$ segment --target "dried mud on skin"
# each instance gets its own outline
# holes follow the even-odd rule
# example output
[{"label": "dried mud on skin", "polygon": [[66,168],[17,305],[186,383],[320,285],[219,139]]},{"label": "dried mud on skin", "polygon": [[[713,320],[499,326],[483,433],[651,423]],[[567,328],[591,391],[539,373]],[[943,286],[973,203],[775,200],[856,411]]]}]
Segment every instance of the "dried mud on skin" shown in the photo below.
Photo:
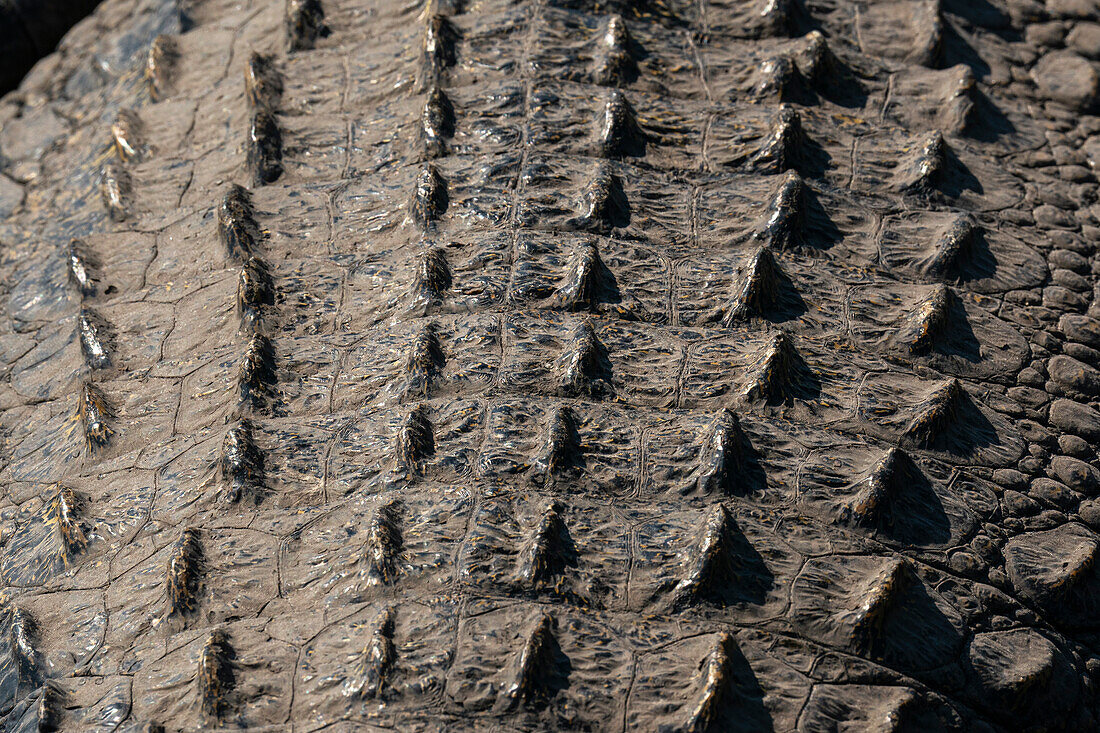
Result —
[{"label": "dried mud on skin", "polygon": [[1100,149],[1095,66],[1100,15],[1076,3],[770,1],[385,3],[356,0],[108,0],[0,103],[0,429],[0,584],[0,713],[3,730],[802,730],[1095,730],[1100,679],[1100,467],[1100,305],[1094,303],[1100,223],[1092,158]]}]

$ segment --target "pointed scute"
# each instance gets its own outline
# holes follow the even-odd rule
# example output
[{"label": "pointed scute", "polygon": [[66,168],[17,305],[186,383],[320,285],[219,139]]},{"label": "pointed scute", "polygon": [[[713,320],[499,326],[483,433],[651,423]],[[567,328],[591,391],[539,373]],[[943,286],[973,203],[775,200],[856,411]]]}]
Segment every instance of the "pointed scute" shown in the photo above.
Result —
[{"label": "pointed scute", "polygon": [[428,397],[435,381],[446,364],[446,358],[438,333],[438,327],[430,322],[424,325],[411,344],[405,363],[405,382],[402,392],[402,399],[419,399]]},{"label": "pointed scute", "polygon": [[395,454],[395,470],[399,473],[409,475],[418,473],[422,462],[435,452],[434,429],[425,406],[417,405],[408,412],[398,432]]},{"label": "pointed scute", "polygon": [[782,178],[780,183],[768,204],[765,212],[755,229],[753,237],[763,245],[780,251],[799,247],[803,244],[805,227],[806,187],[801,177],[794,171],[788,171]]},{"label": "pointed scute", "polygon": [[749,166],[752,170],[763,173],[781,173],[797,167],[802,155],[802,148],[804,144],[804,134],[800,115],[796,109],[784,103],[780,108],[772,122],[771,129],[758,150],[749,161]]},{"label": "pointed scute", "polygon": [[601,258],[596,244],[593,242],[582,245],[569,261],[565,278],[550,300],[549,306],[571,311],[595,311],[599,303],[603,301],[606,289],[605,281],[607,270]]},{"label": "pointed scute", "polygon": [[200,703],[203,714],[214,720],[219,720],[227,713],[230,705],[229,696],[236,686],[235,658],[236,654],[225,631],[218,629],[210,633],[201,650],[196,678]]},{"label": "pointed scute", "polygon": [[592,75],[594,83],[606,86],[621,86],[636,77],[638,72],[637,63],[633,55],[633,42],[625,22],[618,14],[609,16],[606,24],[597,41],[597,48],[593,55],[594,65]]},{"label": "pointed scute", "polygon": [[721,408],[708,428],[699,451],[699,466],[698,475],[693,488],[702,495],[720,494],[728,495],[736,492],[743,478],[744,468],[744,445],[746,440],[737,416],[727,408]]},{"label": "pointed scute", "polygon": [[247,167],[254,185],[266,185],[275,182],[283,173],[283,145],[282,136],[276,116],[269,108],[256,109],[252,115],[246,142]]},{"label": "pointed scute", "polygon": [[861,593],[861,602],[853,612],[852,633],[852,642],[854,647],[863,653],[869,654],[882,645],[885,624],[890,613],[898,604],[900,597],[914,580],[913,573],[907,561],[899,556],[891,559],[876,573],[867,579]]},{"label": "pointed scute", "polygon": [[633,108],[623,93],[617,89],[613,89],[608,92],[604,104],[598,132],[598,147],[601,154],[609,157],[636,156],[644,154],[646,140],[646,136],[639,126]]},{"label": "pointed scute", "polygon": [[686,733],[708,733],[714,730],[723,711],[732,701],[731,691],[734,685],[733,666],[732,660],[736,649],[736,642],[729,632],[722,632],[717,636],[709,654],[699,667],[699,678],[701,682],[701,693],[691,708],[682,730]]},{"label": "pointed scute", "polygon": [[950,148],[942,133],[937,130],[928,133],[903,157],[898,170],[897,187],[902,193],[926,197],[936,195],[940,190],[949,165]]},{"label": "pointed scute", "polygon": [[570,228],[604,234],[610,233],[614,228],[627,225],[629,218],[629,206],[621,182],[607,162],[599,163],[590,180],[583,189],[577,207],[577,216],[570,220],[568,224]]},{"label": "pointed scute", "polygon": [[606,348],[596,334],[591,321],[584,319],[576,326],[560,360],[560,392],[567,396],[589,395],[593,397],[601,395],[610,391],[610,385],[606,378],[610,372],[610,360]]},{"label": "pointed scute", "polygon": [[395,583],[403,565],[402,507],[398,501],[390,501],[380,506],[372,518],[369,526],[365,554],[367,581],[369,585],[389,585]]},{"label": "pointed scute", "polygon": [[564,507],[556,501],[547,506],[530,532],[521,550],[517,564],[517,575],[520,582],[527,586],[536,586],[540,584],[552,582],[553,578],[561,573],[571,560],[571,550],[568,532],[563,514]]},{"label": "pointed scute", "polygon": [[938,237],[931,254],[921,265],[922,274],[931,279],[956,279],[964,263],[983,234],[980,225],[971,214],[959,214],[952,219],[945,230]]},{"label": "pointed scute", "polygon": [[719,315],[724,326],[730,327],[754,317],[765,317],[778,299],[780,287],[779,267],[770,251],[765,247],[759,247],[750,258],[748,266],[742,272],[742,279],[737,283],[729,302],[720,310]]},{"label": "pointed scute", "polygon": [[934,390],[918,408],[916,414],[905,430],[905,439],[914,446],[921,448],[932,448],[938,437],[954,423],[965,399],[965,391],[958,379],[951,379]]},{"label": "pointed scute", "polygon": [[179,539],[171,550],[166,568],[165,589],[167,600],[166,617],[178,617],[189,616],[197,611],[199,603],[199,596],[204,570],[204,552],[198,528],[189,527],[183,530]]},{"label": "pointed scute", "polygon": [[913,32],[912,46],[905,59],[911,63],[929,68],[939,68],[943,60],[945,28],[940,0],[921,0],[913,5],[912,28]]},{"label": "pointed scute", "polygon": [[909,474],[907,470],[911,465],[911,460],[900,448],[891,448],[875,465],[870,473],[861,483],[859,489],[853,498],[841,507],[838,518],[841,523],[871,529],[877,529],[886,523],[891,508],[890,504],[898,494],[905,490],[904,482]]},{"label": "pointed scute", "polygon": [[734,552],[734,538],[739,531],[727,508],[722,503],[713,507],[706,516],[700,528],[698,539],[688,555],[684,574],[672,591],[670,598],[671,608],[678,609],[722,596],[724,589],[737,583],[736,571],[737,559]]},{"label": "pointed scute", "polygon": [[114,434],[114,430],[108,425],[109,418],[114,417],[113,412],[100,389],[90,382],[85,382],[81,388],[78,413],[82,424],[86,446],[89,452],[93,453],[106,447]]},{"label": "pointed scute", "polygon": [[545,439],[533,466],[533,474],[537,483],[551,486],[555,481],[555,477],[562,475],[577,467],[581,459],[581,447],[576,418],[568,406],[558,405],[551,412],[546,425]]},{"label": "pointed scute", "polygon": [[439,86],[432,86],[429,92],[421,113],[421,123],[420,130],[426,156],[430,158],[441,157],[447,153],[447,139],[454,135],[455,117],[454,107],[444,91]]},{"label": "pointed scute", "polygon": [[416,179],[413,192],[409,206],[409,218],[422,229],[431,229],[446,210],[449,202],[448,186],[446,181],[434,165],[428,165],[421,169]]},{"label": "pointed scute", "polygon": [[525,635],[523,644],[510,665],[510,673],[501,693],[502,700],[507,708],[512,708],[531,704],[551,693],[550,684],[556,664],[555,657],[559,647],[555,634],[556,623],[550,614],[540,614]]},{"label": "pointed scute", "polygon": [[358,697],[364,699],[374,699],[380,697],[388,675],[397,657],[397,652],[393,641],[396,612],[392,606],[386,606],[371,623],[369,640],[357,659],[352,672],[344,682],[343,690],[345,695]]},{"label": "pointed scute", "polygon": [[286,29],[288,50],[292,52],[312,49],[315,45],[317,40],[329,34],[329,30],[324,21],[325,15],[321,0],[286,0]]},{"label": "pointed scute", "polygon": [[782,402],[795,396],[799,391],[804,364],[790,337],[786,333],[781,331],[774,336],[753,367],[750,378],[742,393],[745,399],[752,401],[761,400],[771,403]]},{"label": "pointed scute", "polygon": [[935,287],[932,291],[906,319],[899,331],[898,339],[908,352],[915,355],[925,354],[933,350],[936,344],[941,338],[956,310],[957,297],[949,286],[941,284]]}]

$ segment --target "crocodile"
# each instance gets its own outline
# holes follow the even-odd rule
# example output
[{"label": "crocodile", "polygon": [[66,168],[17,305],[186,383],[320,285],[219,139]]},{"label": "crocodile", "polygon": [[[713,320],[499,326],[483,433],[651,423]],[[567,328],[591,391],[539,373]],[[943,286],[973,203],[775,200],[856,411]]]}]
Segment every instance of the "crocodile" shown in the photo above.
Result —
[{"label": "crocodile", "polygon": [[595,731],[1096,730],[1100,676],[1100,320],[1096,159],[1100,148],[1100,9],[1087,2],[908,0],[417,0],[106,0],[0,101],[0,481],[0,713],[3,730],[591,730]]}]

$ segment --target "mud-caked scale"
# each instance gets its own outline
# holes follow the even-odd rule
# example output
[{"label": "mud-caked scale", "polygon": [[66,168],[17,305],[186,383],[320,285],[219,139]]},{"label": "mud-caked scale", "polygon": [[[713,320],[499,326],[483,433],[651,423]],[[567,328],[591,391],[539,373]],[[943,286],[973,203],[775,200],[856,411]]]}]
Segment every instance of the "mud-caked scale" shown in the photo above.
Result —
[{"label": "mud-caked scale", "polygon": [[1090,731],[1100,726],[1100,308],[1096,163],[1100,144],[1100,8],[1082,1],[589,0],[107,0],[0,102],[0,482],[0,731],[95,730]]}]

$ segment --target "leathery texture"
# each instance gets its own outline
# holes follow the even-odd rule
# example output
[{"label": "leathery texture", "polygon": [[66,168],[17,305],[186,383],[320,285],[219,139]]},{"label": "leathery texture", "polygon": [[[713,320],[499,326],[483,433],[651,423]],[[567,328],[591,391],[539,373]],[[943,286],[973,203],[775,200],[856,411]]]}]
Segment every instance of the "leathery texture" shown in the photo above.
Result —
[{"label": "leathery texture", "polygon": [[1098,14],[1084,3],[791,0],[643,1],[107,0],[0,103],[0,481],[0,710],[4,730],[597,730],[602,731],[1095,730],[1100,669],[1100,468],[1100,302],[1095,301],[1100,208],[1091,161],[1100,147],[1094,56]]}]

